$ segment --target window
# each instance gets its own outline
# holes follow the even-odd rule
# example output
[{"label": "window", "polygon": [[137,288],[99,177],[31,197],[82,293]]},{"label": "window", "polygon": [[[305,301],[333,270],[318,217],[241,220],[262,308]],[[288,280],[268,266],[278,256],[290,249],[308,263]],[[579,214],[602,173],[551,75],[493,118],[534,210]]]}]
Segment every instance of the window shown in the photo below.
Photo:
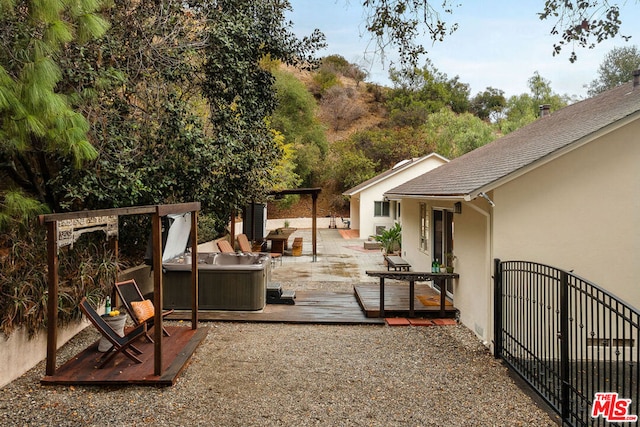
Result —
[{"label": "window", "polygon": [[390,215],[390,202],[388,201],[378,201],[374,202],[374,216],[377,217],[389,217]]},{"label": "window", "polygon": [[429,210],[427,204],[421,202],[420,207],[420,249],[426,253],[428,253],[430,248],[429,247]]}]

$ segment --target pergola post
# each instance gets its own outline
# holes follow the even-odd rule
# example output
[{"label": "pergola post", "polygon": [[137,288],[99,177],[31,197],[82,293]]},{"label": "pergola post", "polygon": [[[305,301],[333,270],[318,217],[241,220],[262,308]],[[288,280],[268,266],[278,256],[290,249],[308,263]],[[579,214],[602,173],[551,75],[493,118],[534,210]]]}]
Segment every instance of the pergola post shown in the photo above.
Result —
[{"label": "pergola post", "polygon": [[57,244],[57,221],[47,222],[47,241],[48,263],[48,289],[47,312],[47,324],[49,325],[47,329],[47,350],[46,375],[54,375],[56,370],[57,335],[58,313],[58,270],[59,264]]},{"label": "pergola post", "polygon": [[192,283],[192,329],[197,329],[198,321],[198,295],[199,291],[198,278],[198,237],[197,228],[198,224],[197,217],[198,211],[191,212],[191,228],[190,235],[192,259],[192,271],[191,275]]},{"label": "pergola post", "polygon": [[313,257],[312,259],[315,263],[317,259],[317,205],[318,193],[313,191],[312,196],[312,246]]},{"label": "pergola post", "polygon": [[163,322],[161,309],[163,305],[162,296],[162,227],[161,216],[156,207],[156,211],[153,215],[152,220],[153,272],[154,276],[154,307],[156,308],[154,314],[154,375],[160,376],[162,373],[162,337],[163,331],[162,326]]}]

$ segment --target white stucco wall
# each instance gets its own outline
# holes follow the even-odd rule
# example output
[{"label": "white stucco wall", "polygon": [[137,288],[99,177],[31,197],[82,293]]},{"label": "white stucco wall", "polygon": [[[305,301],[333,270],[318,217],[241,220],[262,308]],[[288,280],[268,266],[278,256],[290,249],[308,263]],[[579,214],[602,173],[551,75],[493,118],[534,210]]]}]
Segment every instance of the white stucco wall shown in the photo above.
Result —
[{"label": "white stucco wall", "polygon": [[494,242],[495,256],[504,260],[520,259],[538,262],[569,270],[607,289],[636,307],[640,307],[640,287],[637,282],[640,275],[640,146],[640,122],[609,134],[530,172],[511,182],[496,189],[493,194],[496,205]]},{"label": "white stucco wall", "polygon": [[[456,272],[460,275],[460,279],[454,281],[454,306],[460,310],[460,321],[477,335],[484,342],[490,343],[492,331],[492,286],[491,271],[492,267],[488,234],[490,227],[489,205],[483,200],[471,202],[463,202],[461,214],[454,214],[454,252],[457,258],[454,264]],[[412,271],[430,271],[432,255],[420,249],[420,203],[426,203],[431,208],[453,209],[453,201],[422,200],[404,198],[402,202],[402,216],[403,232],[402,255],[412,266]]]},{"label": "white stucco wall", "polygon": [[434,155],[420,161],[414,165],[403,169],[360,191],[357,196],[353,196],[352,199],[358,199],[358,214],[353,212],[355,205],[352,209],[352,228],[359,228],[359,238],[363,239],[375,234],[375,229],[379,224],[389,228],[395,223],[394,215],[393,202],[391,202],[390,217],[374,217],[374,202],[383,200],[383,196],[385,192],[421,175],[445,163],[444,159],[436,155]]},{"label": "white stucco wall", "polygon": [[[640,262],[640,122],[619,129],[526,173],[488,193],[497,206],[491,208],[485,199],[462,203],[462,214],[454,215],[454,251],[457,257],[456,270],[460,275],[454,286],[454,304],[460,311],[460,321],[477,334],[483,342],[492,348],[493,328],[493,259],[534,261],[569,270],[603,287],[635,307],[640,307]],[[429,266],[432,258],[419,250],[419,200],[402,199],[403,256],[413,266]],[[421,200],[431,206],[447,207],[444,201]]]},{"label": "white stucco wall", "polygon": [[[27,332],[24,328],[20,328],[7,337],[0,337],[0,387],[2,387],[19,377],[35,366],[46,357],[47,343],[47,332],[43,329],[32,338],[30,339]],[[58,328],[58,349],[65,343],[88,325],[88,322],[83,321],[79,321],[70,324],[63,328]],[[41,376],[45,375],[44,368]]]}]

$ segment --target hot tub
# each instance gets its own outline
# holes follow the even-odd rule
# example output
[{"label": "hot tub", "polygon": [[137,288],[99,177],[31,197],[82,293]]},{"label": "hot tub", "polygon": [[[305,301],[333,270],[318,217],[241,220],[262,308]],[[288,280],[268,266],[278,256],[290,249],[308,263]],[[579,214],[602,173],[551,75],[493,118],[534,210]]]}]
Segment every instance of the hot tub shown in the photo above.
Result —
[{"label": "hot tub", "polygon": [[[264,309],[266,301],[266,290],[270,272],[270,258],[268,254],[216,253],[198,253],[199,309],[206,310],[247,310],[252,311]],[[163,305],[165,309],[191,309],[191,263],[183,255],[163,262]]]}]

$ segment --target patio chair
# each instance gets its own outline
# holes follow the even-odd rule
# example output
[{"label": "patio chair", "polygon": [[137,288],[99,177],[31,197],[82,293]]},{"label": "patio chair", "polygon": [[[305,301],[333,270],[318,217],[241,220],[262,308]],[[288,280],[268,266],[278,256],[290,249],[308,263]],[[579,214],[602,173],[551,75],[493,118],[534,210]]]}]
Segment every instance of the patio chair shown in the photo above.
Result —
[{"label": "patio chair", "polygon": [[[242,252],[249,253],[262,253],[260,252],[256,252],[252,251],[251,245],[246,234],[238,234],[236,238],[239,247]],[[274,260],[279,259],[282,266],[282,253],[270,253],[271,258]]]},{"label": "patio chair", "polygon": [[341,217],[341,220],[343,224],[346,229],[350,229],[350,225],[351,223],[350,219],[346,219],[343,217]]},{"label": "patio chair", "polygon": [[221,253],[235,253],[235,251],[233,247],[228,240],[220,240],[216,242]]},{"label": "patio chair", "polygon": [[101,369],[118,354],[122,353],[136,363],[143,363],[134,353],[138,355],[143,353],[133,345],[134,341],[143,336],[146,332],[146,324],[140,324],[123,337],[114,331],[96,311],[87,300],[84,296],[80,303],[80,309],[101,334],[112,344],[111,348],[100,357],[101,362],[97,367]]},{"label": "patio chair", "polygon": [[[145,335],[148,341],[154,342],[148,331],[153,328],[154,318],[154,311],[153,306],[150,300],[144,298],[135,280],[131,279],[121,282],[115,283],[115,288],[118,295],[123,304],[130,315],[135,325],[145,324],[147,328]],[[162,311],[162,316],[164,317],[174,312],[174,310]],[[164,327],[163,332],[165,336],[171,336]],[[146,311],[142,316],[141,311]],[[136,310],[136,305],[139,308]]]}]

